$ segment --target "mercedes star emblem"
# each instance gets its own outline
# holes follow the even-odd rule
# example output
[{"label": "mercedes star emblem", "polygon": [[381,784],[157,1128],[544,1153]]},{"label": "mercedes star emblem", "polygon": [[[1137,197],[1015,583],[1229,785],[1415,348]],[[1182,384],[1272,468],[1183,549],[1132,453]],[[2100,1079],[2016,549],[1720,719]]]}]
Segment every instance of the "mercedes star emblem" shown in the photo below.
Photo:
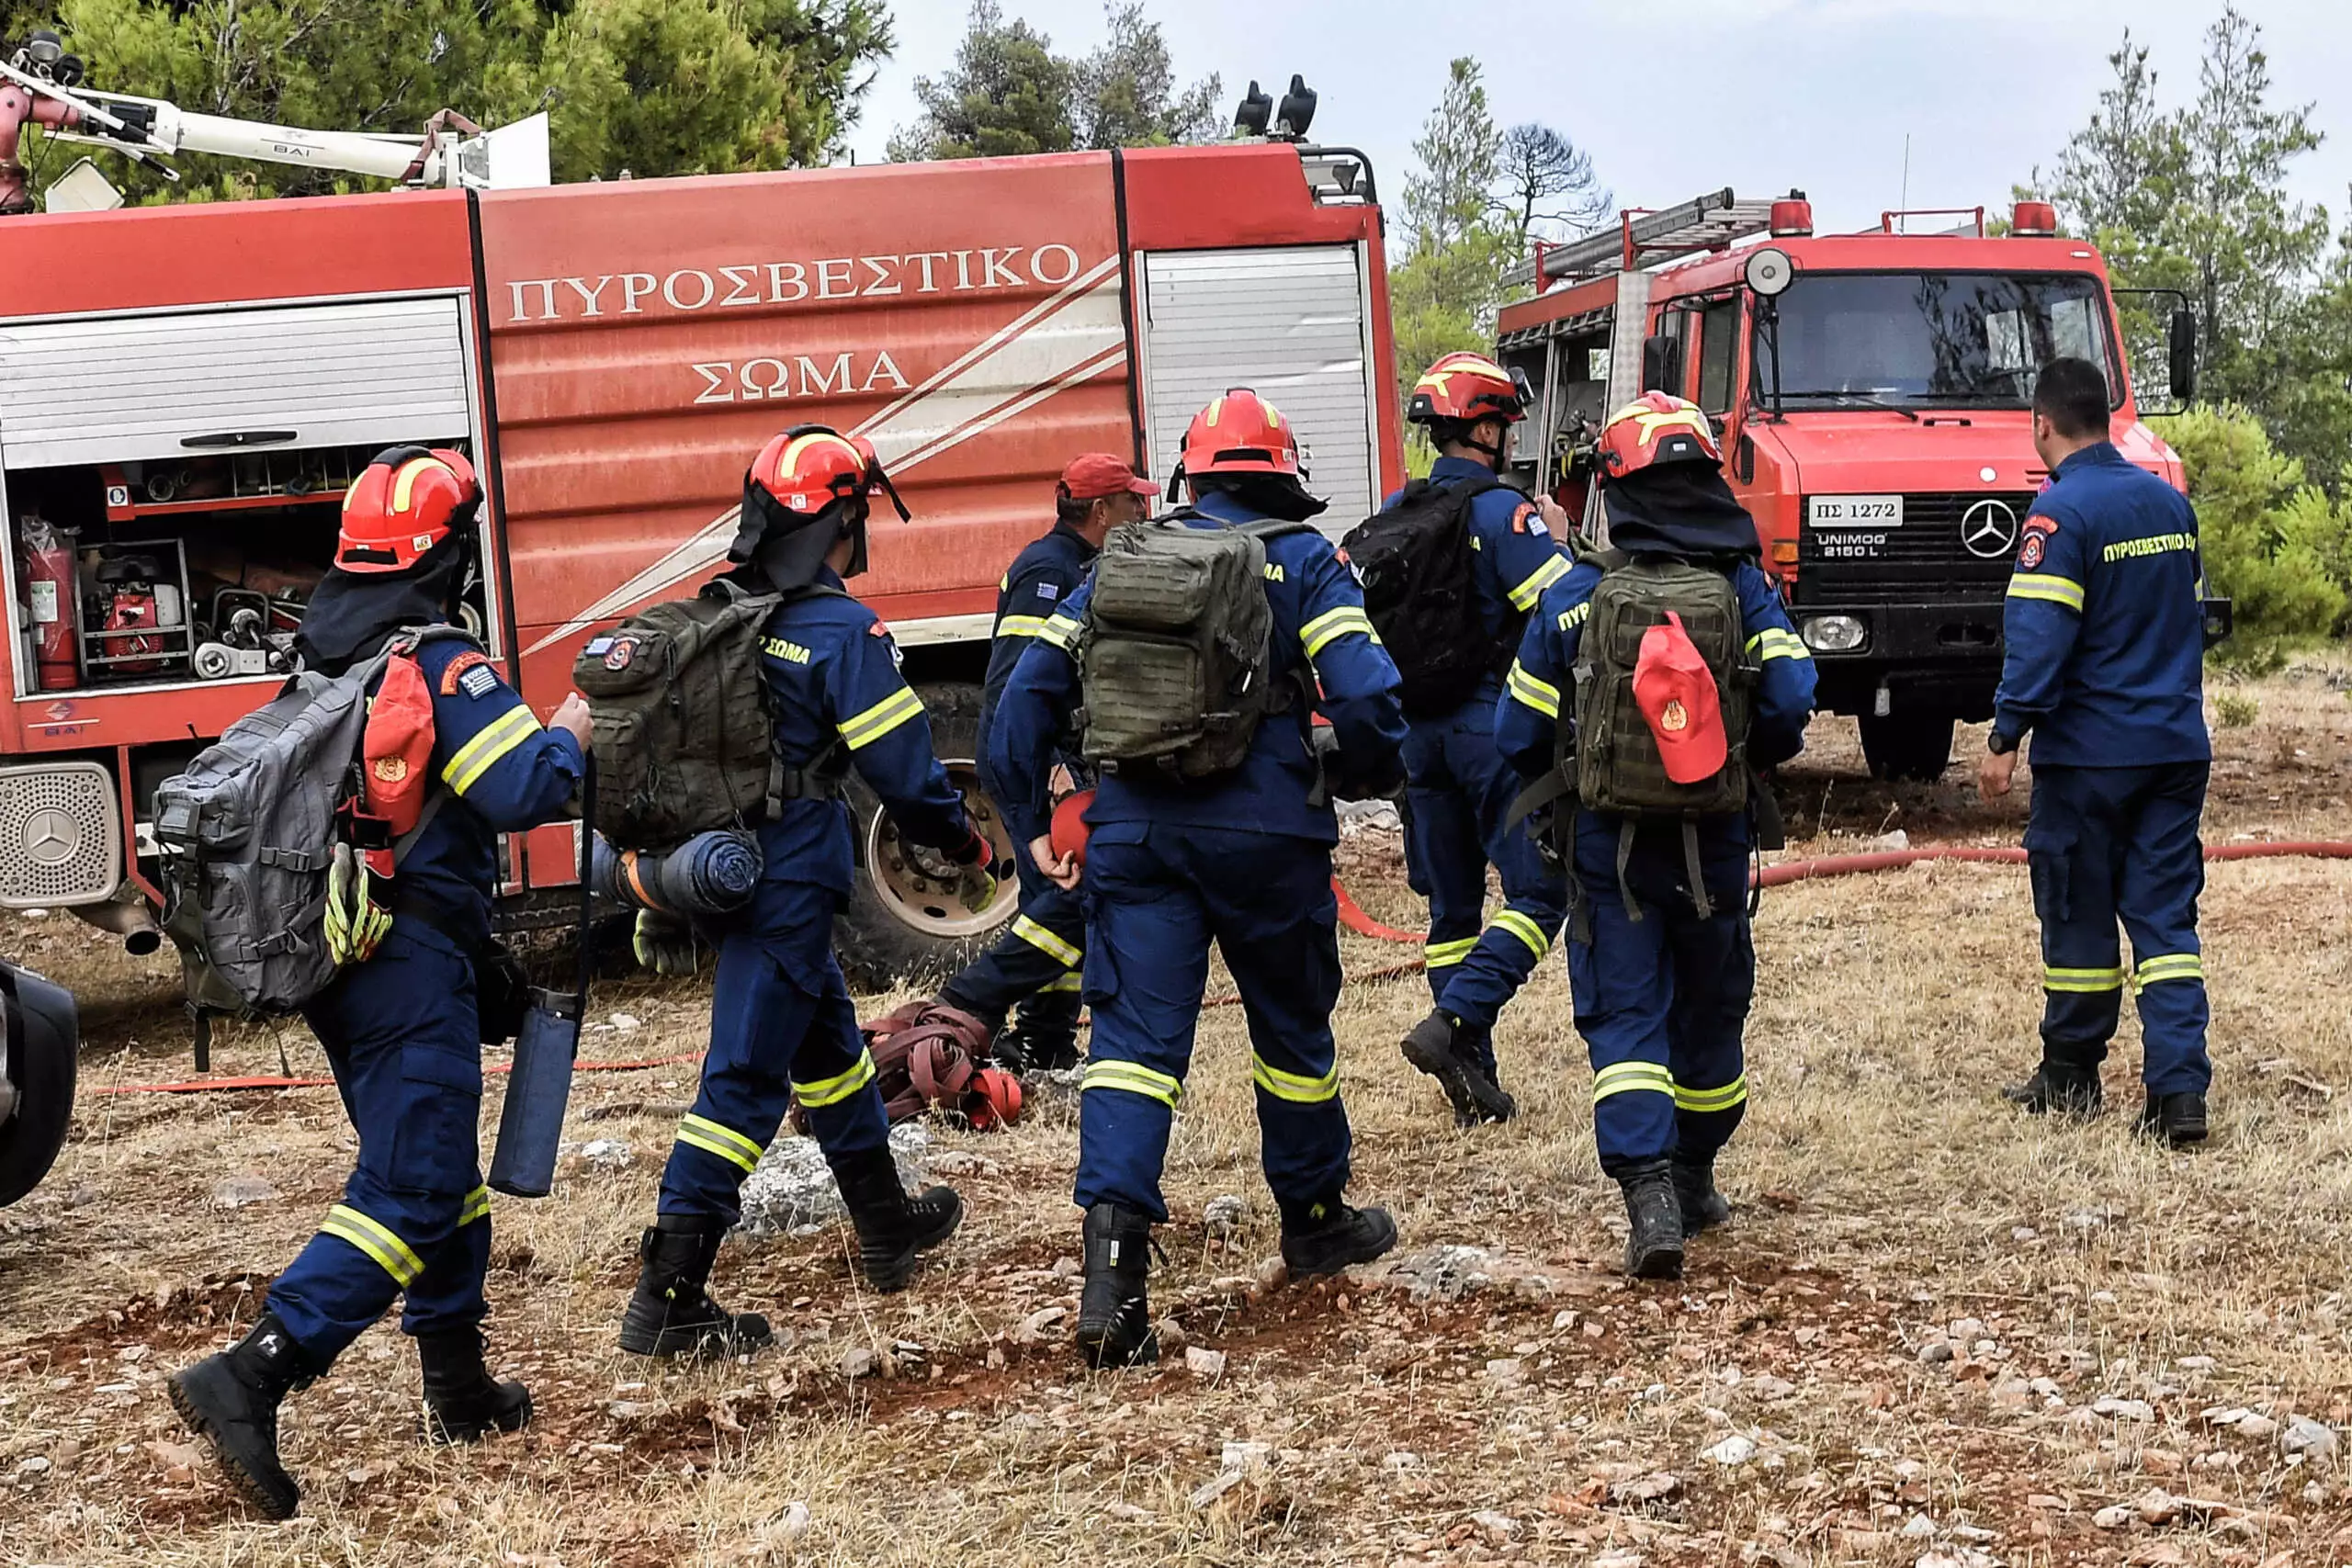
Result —
[{"label": "mercedes star emblem", "polygon": [[79,846],[79,834],[74,819],[66,811],[54,807],[46,807],[34,811],[28,819],[24,830],[24,846],[28,857],[38,864],[57,866],[71,859]]},{"label": "mercedes star emblem", "polygon": [[2017,546],[2018,522],[2014,509],[2006,502],[1988,498],[1969,507],[1961,520],[1962,543],[1975,557],[1989,559],[2007,556]]}]

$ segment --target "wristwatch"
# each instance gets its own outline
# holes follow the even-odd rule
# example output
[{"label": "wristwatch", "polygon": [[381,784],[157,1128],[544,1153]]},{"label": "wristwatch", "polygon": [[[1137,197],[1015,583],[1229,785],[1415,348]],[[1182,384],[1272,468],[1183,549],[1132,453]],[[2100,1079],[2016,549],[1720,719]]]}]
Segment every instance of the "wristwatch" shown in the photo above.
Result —
[{"label": "wristwatch", "polygon": [[1997,728],[1993,728],[1987,735],[1987,750],[1994,755],[2007,755],[2015,751],[2018,744],[2018,738],[2007,734]]}]

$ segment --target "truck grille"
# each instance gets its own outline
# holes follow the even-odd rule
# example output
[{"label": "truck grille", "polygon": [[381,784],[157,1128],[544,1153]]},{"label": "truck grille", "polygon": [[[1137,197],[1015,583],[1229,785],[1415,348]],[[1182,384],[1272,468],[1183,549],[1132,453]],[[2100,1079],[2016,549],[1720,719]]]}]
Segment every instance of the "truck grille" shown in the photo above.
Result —
[{"label": "truck grille", "polygon": [[[1926,602],[1998,599],[2010,574],[2018,529],[2034,498],[2029,491],[1905,494],[1904,524],[1896,528],[1814,528],[1808,521],[1801,527],[1796,599],[1801,604]],[[2007,513],[1976,510],[1986,502],[2007,509]],[[1979,540],[1979,549],[1969,548],[1971,535]],[[2007,541],[1987,555],[1997,538]],[[1997,535],[1984,525],[1997,525]]]},{"label": "truck grille", "polygon": [[0,769],[0,908],[72,906],[106,898],[119,886],[122,875],[120,827],[109,771],[96,762],[67,762]]}]

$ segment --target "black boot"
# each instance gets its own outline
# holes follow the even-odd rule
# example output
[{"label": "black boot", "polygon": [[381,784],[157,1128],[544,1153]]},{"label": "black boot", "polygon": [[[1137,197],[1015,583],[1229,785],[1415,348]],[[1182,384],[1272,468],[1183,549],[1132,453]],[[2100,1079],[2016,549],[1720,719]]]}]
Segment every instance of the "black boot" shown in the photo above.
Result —
[{"label": "black boot", "polygon": [[1083,1225],[1084,1281],[1076,1332],[1079,1349],[1091,1366],[1102,1370],[1156,1362],[1159,1346],[1150,1318],[1148,1293],[1151,1222],[1144,1213],[1109,1202],[1100,1202],[1088,1210]]},{"label": "black boot", "polygon": [[1077,1066],[1080,1059],[1076,1037],[1081,1000],[1076,992],[1043,992],[1022,1003],[1012,1034],[1025,1066],[1016,1070],[1024,1073],[1059,1071]]},{"label": "black boot", "polygon": [[2103,1111],[2103,1090],[2097,1065],[2060,1060],[2045,1055],[2033,1076],[2023,1084],[2003,1089],[2003,1098],[2036,1115],[2053,1114],[2086,1121]]},{"label": "black boot", "polygon": [[730,1314],[711,1299],[704,1289],[727,1226],[717,1218],[665,1214],[643,1233],[640,1245],[641,1270],[625,1315],[619,1341],[624,1352],[650,1356],[719,1359],[752,1352],[767,1345],[772,1337],[769,1322],[759,1314]]},{"label": "black boot", "polygon": [[1671,1174],[1685,1238],[1693,1237],[1711,1227],[1726,1223],[1731,1215],[1730,1206],[1714,1184],[1713,1155],[1703,1157],[1676,1154],[1671,1162]]},{"label": "black boot", "polygon": [[1401,1049],[1409,1065],[1438,1079],[1453,1111],[1457,1126],[1466,1127],[1508,1121],[1516,1115],[1516,1102],[1479,1060],[1460,1022],[1442,1011],[1433,1011],[1404,1037]]},{"label": "black boot", "polygon": [[424,1438],[434,1446],[477,1442],[493,1429],[511,1433],[521,1429],[533,1416],[532,1402],[524,1383],[492,1380],[483,1360],[483,1338],[478,1327],[470,1325],[417,1336],[424,1404]]},{"label": "black boot", "polygon": [[2198,1090],[2150,1095],[2138,1120],[2138,1129],[2143,1135],[2161,1140],[2176,1149],[2203,1143],[2209,1134],[2206,1096]]},{"label": "black boot", "polygon": [[1625,1272],[1635,1279],[1679,1280],[1682,1274],[1684,1226],[1669,1161],[1658,1160],[1621,1171],[1616,1177],[1623,1192],[1629,1224]]},{"label": "black boot", "polygon": [[304,1357],[274,1313],[265,1313],[241,1343],[170,1376],[167,1386],[171,1402],[187,1427],[205,1439],[223,1469],[232,1490],[266,1517],[278,1521],[292,1517],[299,1506],[300,1488],[281,1464],[277,1448],[277,1411],[288,1392],[310,1381]]},{"label": "black boot", "polygon": [[1295,1207],[1283,1204],[1280,1254],[1294,1276],[1311,1277],[1335,1274],[1351,1266],[1374,1261],[1395,1247],[1397,1230],[1386,1209],[1376,1207],[1355,1209],[1335,1196],[1327,1201]]},{"label": "black boot", "polygon": [[858,1236],[861,1270],[870,1288],[886,1294],[903,1291],[910,1281],[919,1253],[943,1243],[957,1227],[964,1213],[959,1196],[946,1186],[932,1186],[911,1200],[906,1193],[888,1147],[828,1157]]}]

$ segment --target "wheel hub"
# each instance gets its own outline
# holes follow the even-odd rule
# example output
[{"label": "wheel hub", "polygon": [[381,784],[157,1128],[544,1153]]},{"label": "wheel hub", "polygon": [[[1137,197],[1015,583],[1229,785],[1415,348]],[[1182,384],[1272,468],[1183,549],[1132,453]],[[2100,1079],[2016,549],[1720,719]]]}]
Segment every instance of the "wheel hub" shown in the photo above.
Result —
[{"label": "wheel hub", "polygon": [[[977,915],[965,908],[956,896],[956,867],[938,854],[903,839],[887,810],[876,813],[867,832],[866,861],[875,890],[895,919],[928,937],[966,940],[985,934],[1011,917],[1018,904],[1017,880],[1007,878],[988,908]],[[988,837],[993,854],[1002,858],[1018,852],[1008,830],[980,786],[975,764],[969,759],[944,759],[943,764],[952,784],[958,789],[977,829]]]}]

